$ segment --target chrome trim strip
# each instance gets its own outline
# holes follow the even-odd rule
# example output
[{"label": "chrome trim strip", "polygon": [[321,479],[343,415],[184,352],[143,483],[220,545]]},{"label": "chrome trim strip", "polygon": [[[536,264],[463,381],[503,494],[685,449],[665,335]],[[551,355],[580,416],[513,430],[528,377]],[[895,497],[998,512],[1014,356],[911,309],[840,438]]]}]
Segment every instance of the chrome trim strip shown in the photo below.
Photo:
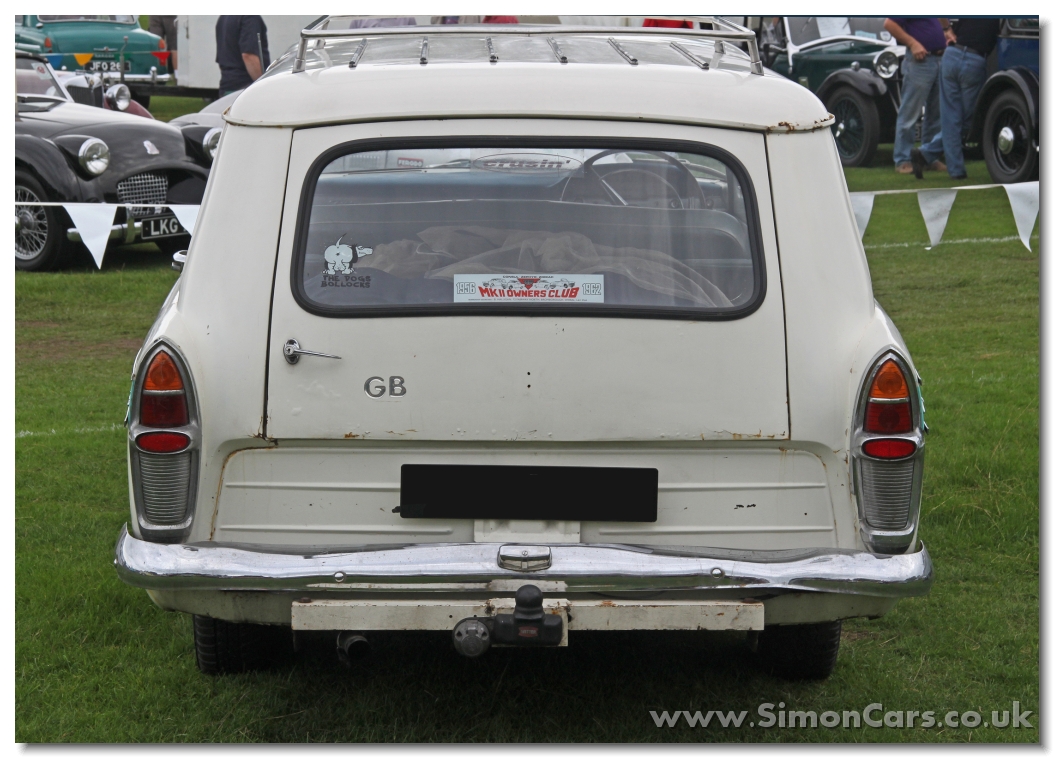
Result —
[{"label": "chrome trim strip", "polygon": [[[115,565],[120,578],[128,584],[146,589],[300,591],[313,587],[345,591],[352,585],[370,584],[378,591],[432,591],[441,589],[453,582],[482,582],[523,577],[522,573],[498,567],[498,553],[504,543],[427,544],[383,546],[345,552],[272,552],[223,545],[151,543],[131,537],[124,526],[115,548]],[[551,544],[552,567],[532,573],[532,579],[565,581],[568,592],[629,591],[700,589],[723,591],[736,596],[765,594],[782,591],[811,591],[893,598],[925,595],[933,582],[933,567],[925,546],[910,555],[886,556],[842,550],[819,550],[779,560],[781,551],[750,553],[754,560],[709,557],[696,551],[623,545]]]}]

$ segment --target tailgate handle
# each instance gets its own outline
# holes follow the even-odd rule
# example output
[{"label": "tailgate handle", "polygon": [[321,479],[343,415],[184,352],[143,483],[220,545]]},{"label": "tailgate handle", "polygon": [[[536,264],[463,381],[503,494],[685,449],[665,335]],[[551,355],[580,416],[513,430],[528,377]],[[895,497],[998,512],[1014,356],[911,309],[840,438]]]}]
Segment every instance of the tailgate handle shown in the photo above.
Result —
[{"label": "tailgate handle", "polygon": [[301,349],[297,339],[288,339],[284,345],[283,350],[284,357],[288,363],[292,365],[297,363],[301,355],[307,355],[341,360],[341,357],[335,355]]}]

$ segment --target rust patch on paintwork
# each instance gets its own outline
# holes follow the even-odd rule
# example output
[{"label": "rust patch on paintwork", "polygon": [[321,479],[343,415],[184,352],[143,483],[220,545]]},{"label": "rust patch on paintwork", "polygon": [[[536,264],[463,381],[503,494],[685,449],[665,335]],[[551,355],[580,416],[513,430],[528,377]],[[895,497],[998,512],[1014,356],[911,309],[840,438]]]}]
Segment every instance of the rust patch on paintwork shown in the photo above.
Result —
[{"label": "rust patch on paintwork", "polygon": [[360,437],[361,435],[356,434],[352,432],[350,432],[344,435],[345,440],[346,439],[355,439]]},{"label": "rust patch on paintwork", "polygon": [[610,600],[605,600],[600,603],[601,608],[602,607],[614,607],[614,602]]}]

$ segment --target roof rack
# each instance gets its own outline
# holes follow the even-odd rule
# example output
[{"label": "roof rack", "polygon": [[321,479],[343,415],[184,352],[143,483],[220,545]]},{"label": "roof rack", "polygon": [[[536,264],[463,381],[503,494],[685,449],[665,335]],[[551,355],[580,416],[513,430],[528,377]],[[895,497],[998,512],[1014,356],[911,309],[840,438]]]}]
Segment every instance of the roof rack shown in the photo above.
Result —
[{"label": "roof rack", "polygon": [[[322,18],[311,27],[302,30],[292,72],[296,73],[305,72],[309,41],[324,45],[326,40],[349,39],[363,39],[370,37],[483,34],[488,38],[501,35],[540,36],[549,38],[552,46],[554,36],[583,35],[606,35],[614,47],[621,52],[621,48],[613,37],[623,35],[696,38],[713,41],[719,53],[724,53],[724,41],[746,43],[751,73],[759,75],[764,74],[755,33],[722,17],[708,16],[675,17],[679,20],[689,20],[711,25],[711,29],[685,29],[658,27],[545,25],[453,25],[378,27],[353,29],[329,29],[331,22],[338,19],[356,19],[362,16],[335,15]],[[565,55],[559,62],[566,62]]]}]

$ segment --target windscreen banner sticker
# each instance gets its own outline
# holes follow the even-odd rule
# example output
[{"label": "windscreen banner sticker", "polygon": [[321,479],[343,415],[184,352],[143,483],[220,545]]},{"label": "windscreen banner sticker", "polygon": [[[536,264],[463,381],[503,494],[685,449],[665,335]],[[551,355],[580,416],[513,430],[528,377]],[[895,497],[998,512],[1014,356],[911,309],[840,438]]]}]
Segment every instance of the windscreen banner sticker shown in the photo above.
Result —
[{"label": "windscreen banner sticker", "polygon": [[565,303],[571,302],[604,303],[604,276],[600,274],[587,275],[577,274],[481,274],[461,275],[454,275],[454,303],[484,303],[532,302]]}]

